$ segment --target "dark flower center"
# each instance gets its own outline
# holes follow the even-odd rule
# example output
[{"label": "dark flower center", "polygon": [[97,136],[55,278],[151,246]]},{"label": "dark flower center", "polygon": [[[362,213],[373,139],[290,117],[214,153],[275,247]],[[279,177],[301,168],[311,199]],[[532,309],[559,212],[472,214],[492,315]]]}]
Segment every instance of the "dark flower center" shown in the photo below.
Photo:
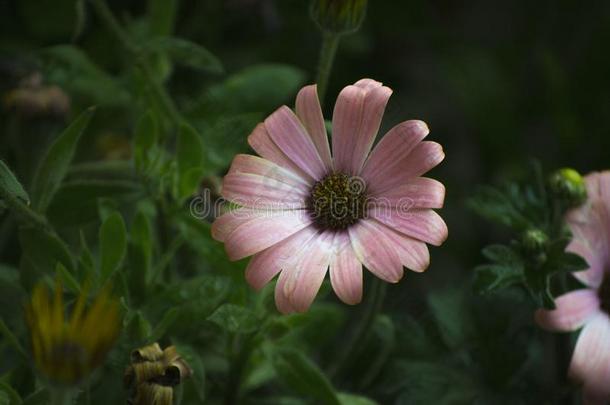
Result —
[{"label": "dark flower center", "polygon": [[599,290],[600,308],[606,313],[610,315],[610,274],[606,274],[602,283]]},{"label": "dark flower center", "polygon": [[307,206],[315,224],[322,229],[342,230],[354,224],[365,216],[366,189],[366,185],[362,179],[357,177],[351,177],[342,173],[332,173],[315,183],[311,190],[311,194],[307,201]]}]

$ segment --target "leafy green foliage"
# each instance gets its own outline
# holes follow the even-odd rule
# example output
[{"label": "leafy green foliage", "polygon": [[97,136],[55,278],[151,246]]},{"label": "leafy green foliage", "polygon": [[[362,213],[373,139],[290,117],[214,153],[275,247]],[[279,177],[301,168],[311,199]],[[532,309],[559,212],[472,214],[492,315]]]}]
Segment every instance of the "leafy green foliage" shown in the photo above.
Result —
[{"label": "leafy green foliage", "polygon": [[32,195],[33,205],[36,210],[41,212],[45,212],[60,186],[67,172],[76,150],[79,139],[91,120],[94,110],[89,108],[79,116],[53,143],[43,159],[39,167],[32,186]]},{"label": "leafy green foliage", "polygon": [[0,160],[0,189],[2,189],[2,195],[6,193],[11,196],[21,199],[24,203],[29,203],[30,199],[27,193],[12,171],[10,170],[2,160]]},{"label": "leafy green foliage", "polygon": [[112,213],[102,224],[99,231],[100,250],[101,256],[100,271],[100,275],[102,283],[109,279],[120,267],[126,252],[127,238],[126,226],[122,217],[119,213]]},{"label": "leafy green foliage", "polygon": [[475,286],[479,292],[491,292],[514,286],[524,286],[529,292],[536,305],[550,309],[554,308],[554,296],[567,290],[565,280],[553,291],[553,277],[558,276],[563,280],[572,272],[585,270],[588,266],[584,259],[565,250],[569,240],[569,232],[563,224],[565,213],[568,207],[548,192],[539,170],[536,170],[536,186],[520,186],[512,183],[501,190],[489,187],[483,188],[469,202],[470,207],[476,212],[490,221],[509,227],[517,236],[507,244],[496,244],[485,247],[482,252],[489,262],[475,267],[476,277]]}]

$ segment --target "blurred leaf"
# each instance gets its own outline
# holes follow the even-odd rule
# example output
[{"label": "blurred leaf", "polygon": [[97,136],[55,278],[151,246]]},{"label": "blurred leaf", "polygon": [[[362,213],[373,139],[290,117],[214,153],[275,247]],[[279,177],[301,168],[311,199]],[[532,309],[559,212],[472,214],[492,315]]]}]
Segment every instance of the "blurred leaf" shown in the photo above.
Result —
[{"label": "blurred leaf", "polygon": [[177,0],[148,0],[148,15],[150,31],[153,36],[164,36],[172,34],[177,7]]},{"label": "blurred leaf", "polygon": [[99,67],[80,49],[71,45],[58,45],[41,50],[40,54],[44,62],[45,77],[51,82],[59,84],[62,88],[66,89],[72,94],[87,98],[87,102],[111,106],[124,106],[129,102],[130,96],[124,85],[108,74]]},{"label": "blurred leaf", "polygon": [[47,152],[40,165],[33,180],[32,191],[33,208],[40,212],[45,212],[50,203],[62,182],[75,153],[77,144],[82,134],[88,125],[92,117],[94,109],[91,108],[84,111],[53,143]]},{"label": "blurred leaf", "polygon": [[102,283],[109,279],[120,266],[126,252],[127,234],[125,224],[121,215],[117,211],[108,217],[102,224],[99,231],[100,251],[101,260],[100,273]]},{"label": "blurred leaf", "polygon": [[179,189],[180,197],[185,197],[194,193],[198,186],[202,176],[204,162],[203,145],[201,138],[197,131],[187,124],[183,124],[180,128],[178,136],[176,151],[176,157],[178,166],[179,184]]},{"label": "blurred leaf", "polygon": [[377,405],[378,403],[371,399],[362,396],[345,393],[339,393],[338,395],[339,403],[342,405]]},{"label": "blurred leaf", "polygon": [[[21,398],[17,392],[7,383],[3,381],[0,381],[0,393],[5,394],[4,399],[4,404],[9,405],[21,405],[23,402]],[[3,404],[3,399],[0,397],[0,404]]]},{"label": "blurred leaf", "polygon": [[26,359],[29,359],[29,356],[27,352],[21,344],[17,338],[4,322],[4,320],[0,319],[0,334],[2,334],[8,343],[12,346],[15,351],[21,355]]},{"label": "blurred leaf", "polygon": [[77,280],[68,271],[62,263],[57,263],[56,270],[56,274],[59,279],[62,283],[62,285],[66,287],[71,293],[78,294],[80,291],[80,286]]},{"label": "blurred leaf", "polygon": [[224,114],[254,112],[267,113],[277,108],[292,99],[304,82],[306,76],[302,70],[288,65],[276,64],[263,64],[249,67],[230,76],[222,83],[211,87],[208,92],[192,112],[194,116],[204,116],[215,117],[220,113]]},{"label": "blurred leaf", "polygon": [[136,127],[134,141],[134,151],[136,167],[138,170],[143,171],[149,166],[150,162],[154,157],[153,156],[159,136],[159,131],[157,119],[153,112],[149,111],[143,116],[139,120]]},{"label": "blurred leaf", "polygon": [[22,405],[48,405],[50,402],[50,397],[49,390],[44,388],[40,388],[30,395],[25,398]]},{"label": "blurred leaf", "polygon": [[503,289],[523,281],[523,268],[519,267],[503,265],[486,264],[475,267],[475,281],[474,285],[476,290],[481,293],[490,292],[496,290]]},{"label": "blurred leaf", "polygon": [[222,65],[218,58],[205,48],[193,42],[183,39],[175,37],[161,37],[152,40],[147,43],[147,47],[150,51],[157,52],[167,55],[174,63],[205,71],[212,73],[222,73],[223,69]]},{"label": "blurred leaf", "polygon": [[6,165],[4,161],[0,160],[0,188],[5,192],[17,198],[21,199],[24,203],[29,204],[29,197],[21,184],[13,173]]},{"label": "blurred leaf", "polygon": [[53,272],[58,262],[70,271],[74,271],[74,265],[72,256],[65,243],[56,235],[48,231],[28,228],[23,228],[19,230],[19,239],[22,251],[22,266],[33,266],[27,269],[22,268],[21,275],[23,285],[29,288],[42,276]]},{"label": "blurred leaf", "polygon": [[458,349],[472,338],[474,334],[474,325],[468,305],[466,295],[462,290],[457,288],[443,291],[434,291],[428,295],[428,302],[444,342],[448,348]]},{"label": "blurred leaf", "polygon": [[57,226],[81,226],[87,223],[93,222],[99,219],[99,201],[104,198],[120,201],[128,201],[143,193],[143,188],[141,184],[135,181],[118,179],[82,179],[66,181],[57,192],[48,210],[48,215],[52,223]]},{"label": "blurred leaf", "polygon": [[260,325],[260,322],[253,311],[247,308],[228,303],[222,305],[210,316],[206,319],[216,324],[226,331],[233,333],[251,333],[257,330]]},{"label": "blurred leaf", "polygon": [[149,339],[152,342],[160,340],[166,334],[168,330],[174,323],[178,317],[180,312],[180,308],[169,308],[164,314],[161,320],[154,327]]},{"label": "blurred leaf", "polygon": [[185,390],[187,390],[189,386],[193,388],[200,403],[204,403],[205,399],[206,372],[201,358],[194,347],[179,343],[175,343],[178,352],[181,356],[189,365],[193,371],[193,373],[189,379],[184,382]]},{"label": "blurred leaf", "polygon": [[75,22],[74,29],[72,37],[72,42],[75,42],[81,35],[84,29],[86,21],[86,11],[85,0],[76,0],[75,3],[76,20]]},{"label": "blurred leaf", "polygon": [[398,399],[397,404],[472,404],[478,393],[474,382],[469,375],[446,364],[440,362],[408,361],[400,360],[393,372],[396,376],[397,382],[402,388],[402,393]]},{"label": "blurred leaf", "polygon": [[130,316],[126,317],[125,321],[126,325],[125,329],[128,337],[131,342],[135,346],[149,342],[152,331],[152,328],[149,321],[144,317],[140,311],[133,311],[135,312],[130,312]]},{"label": "blurred leaf", "polygon": [[341,405],[338,396],[330,382],[316,364],[300,352],[294,349],[280,349],[275,353],[274,364],[279,379],[298,394],[313,398],[325,404],[330,404]]},{"label": "blurred leaf", "polygon": [[531,218],[534,214],[534,209],[540,209],[544,202],[539,200],[530,189],[522,190],[515,184],[509,184],[503,191],[492,187],[481,187],[468,202],[469,207],[475,211],[476,213],[489,220],[512,228],[522,230],[533,226]]}]

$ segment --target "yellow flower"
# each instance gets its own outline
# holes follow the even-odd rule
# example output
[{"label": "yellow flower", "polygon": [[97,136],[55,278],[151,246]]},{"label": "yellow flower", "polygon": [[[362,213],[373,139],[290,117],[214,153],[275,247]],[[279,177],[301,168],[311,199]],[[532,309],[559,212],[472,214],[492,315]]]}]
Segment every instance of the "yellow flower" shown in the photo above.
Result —
[{"label": "yellow flower", "polygon": [[62,285],[57,281],[55,288],[54,296],[50,297],[48,289],[42,284],[38,284],[34,289],[31,300],[26,309],[27,322],[30,329],[33,355],[37,367],[52,381],[65,384],[76,384],[102,363],[107,353],[118,337],[120,322],[119,303],[112,298],[107,290],[102,291],[94,300],[86,311],[87,289],[83,289],[77,300],[70,317],[65,317]]}]

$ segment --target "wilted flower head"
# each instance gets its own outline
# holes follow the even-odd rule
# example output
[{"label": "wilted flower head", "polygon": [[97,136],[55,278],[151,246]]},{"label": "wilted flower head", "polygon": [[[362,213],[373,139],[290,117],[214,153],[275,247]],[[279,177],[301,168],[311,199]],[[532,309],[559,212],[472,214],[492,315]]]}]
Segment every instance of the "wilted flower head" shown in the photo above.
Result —
[{"label": "wilted flower head", "polygon": [[441,245],[447,236],[447,227],[439,215],[431,209],[443,206],[445,188],[440,182],[421,176],[444,159],[444,152],[438,143],[422,140],[430,131],[424,122],[415,120],[402,122],[391,129],[371,151],[392,90],[371,79],[363,79],[341,90],[335,105],[332,126],[332,154],[315,85],[304,87],[296,97],[296,113],[284,105],[255,128],[247,141],[261,157],[238,154],[223,182],[222,196],[242,207],[218,218],[212,226],[212,237],[224,243],[230,259],[237,260],[253,255],[246,271],[246,280],[255,288],[261,288],[280,272],[275,291],[276,305],[281,312],[306,311],[311,304],[329,268],[332,287],[340,299],[349,304],[356,304],[362,299],[363,265],[380,278],[394,284],[403,277],[403,266],[418,272],[424,271],[429,265],[429,253],[426,244]]},{"label": "wilted flower head", "polygon": [[124,381],[125,385],[130,391],[128,403],[135,405],[171,405],[173,401],[173,388],[191,375],[192,371],[187,363],[177,352],[175,346],[169,346],[162,351],[158,343],[154,343],[133,351],[131,355],[131,365],[126,368]]},{"label": "wilted flower head", "polygon": [[572,378],[583,384],[585,402],[604,404],[610,402],[610,171],[589,174],[584,180],[588,197],[584,205],[569,212],[566,220],[574,236],[566,250],[582,256],[590,266],[587,270],[572,274],[588,287],[572,291],[555,299],[556,309],[551,311],[539,310],[536,314],[536,321],[544,328],[556,331],[572,331],[582,328],[573,353],[569,373]]},{"label": "wilted flower head", "polygon": [[89,309],[85,309],[87,297],[86,289],[82,290],[69,317],[65,318],[62,285],[57,281],[54,294],[51,298],[47,289],[43,284],[38,284],[34,289],[31,300],[26,310],[27,321],[31,334],[31,340],[34,360],[38,368],[52,381],[65,384],[75,384],[84,378],[103,362],[107,353],[114,343],[119,333],[120,319],[118,302],[111,298],[108,292],[104,291],[96,297]]},{"label": "wilted flower head", "polygon": [[4,103],[7,108],[17,110],[18,112],[28,116],[38,116],[45,115],[66,116],[70,109],[70,98],[62,89],[54,85],[42,85],[42,76],[38,73],[34,73],[23,80],[20,86],[12,90],[4,96]]}]

